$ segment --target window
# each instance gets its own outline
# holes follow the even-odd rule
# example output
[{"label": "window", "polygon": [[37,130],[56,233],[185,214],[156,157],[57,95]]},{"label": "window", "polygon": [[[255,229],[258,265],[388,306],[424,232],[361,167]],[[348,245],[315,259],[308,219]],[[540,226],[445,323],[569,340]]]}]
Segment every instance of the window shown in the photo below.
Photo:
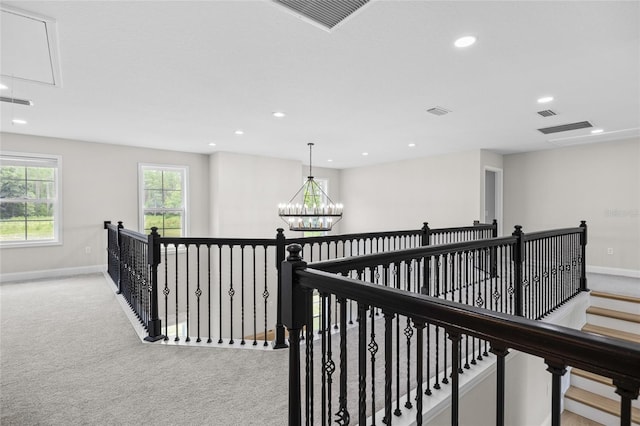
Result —
[{"label": "window", "polygon": [[140,164],[139,169],[140,193],[140,229],[145,233],[150,233],[152,227],[157,227],[159,234],[165,237],[177,237],[186,236],[186,205],[188,168],[183,166],[167,166]]},{"label": "window", "polygon": [[0,158],[0,246],[13,246],[59,244],[60,240],[61,213],[60,202],[60,183],[59,172],[61,164],[61,157],[57,156],[25,153],[2,152]]}]

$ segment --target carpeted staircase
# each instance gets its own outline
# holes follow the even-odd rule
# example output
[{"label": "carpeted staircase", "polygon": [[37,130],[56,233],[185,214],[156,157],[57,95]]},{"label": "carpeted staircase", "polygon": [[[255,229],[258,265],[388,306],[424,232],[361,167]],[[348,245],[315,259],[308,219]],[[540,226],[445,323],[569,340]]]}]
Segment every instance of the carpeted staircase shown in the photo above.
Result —
[{"label": "carpeted staircase", "polygon": [[[565,409],[586,418],[605,425],[619,425],[620,398],[615,392],[615,388],[610,379],[588,372],[573,368],[570,377],[570,386],[565,395],[564,405]],[[598,291],[591,291],[591,305],[587,310],[587,323],[581,330],[596,334],[608,336],[640,343],[640,298],[629,296]],[[640,401],[634,400],[632,404],[632,423],[640,426]]]}]

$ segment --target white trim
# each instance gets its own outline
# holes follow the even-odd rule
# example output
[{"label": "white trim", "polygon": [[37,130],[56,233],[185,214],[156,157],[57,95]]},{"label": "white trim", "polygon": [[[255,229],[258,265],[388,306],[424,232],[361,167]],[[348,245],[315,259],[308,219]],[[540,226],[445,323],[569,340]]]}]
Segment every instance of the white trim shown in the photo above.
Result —
[{"label": "white trim", "polygon": [[503,235],[503,222],[504,198],[503,175],[503,169],[485,165],[483,169],[482,178],[482,198],[481,202],[482,206],[481,216],[480,217],[482,222],[485,222],[486,200],[486,172],[488,171],[496,173],[495,186],[495,199],[496,219],[498,223],[498,235],[499,237]]},{"label": "white trim", "polygon": [[589,273],[593,273],[609,275],[621,276],[635,278],[640,278],[640,270],[627,269],[607,267],[597,266],[593,266],[587,265],[585,270]]},{"label": "white trim", "polygon": [[20,80],[28,82],[61,88],[62,84],[59,40],[58,33],[57,21],[50,17],[15,7],[2,4],[0,10],[9,13],[33,20],[42,22],[45,27],[48,47],[49,61],[53,83],[16,76],[3,74],[2,76]]},{"label": "white trim", "polygon": [[163,170],[180,171],[183,176],[182,188],[183,192],[183,209],[175,209],[183,213],[183,227],[181,237],[186,237],[190,235],[189,204],[189,176],[190,168],[186,165],[174,165],[138,162],[138,232],[144,233],[144,188],[143,171],[145,168],[159,170]]},{"label": "white trim", "polygon": [[44,270],[13,273],[8,273],[0,274],[0,283],[10,282],[25,281],[65,277],[79,275],[98,273],[103,273],[106,269],[106,265],[92,265],[94,266],[89,266],[65,268]]},{"label": "white trim", "polygon": [[0,242],[0,248],[19,248],[63,245],[63,210],[62,206],[63,200],[63,173],[62,169],[63,165],[62,155],[27,152],[7,151],[0,151],[0,159],[3,155],[16,157],[29,158],[33,161],[42,160],[54,160],[55,166],[48,166],[54,169],[56,195],[54,205],[54,238],[51,240],[32,240],[6,241]]}]

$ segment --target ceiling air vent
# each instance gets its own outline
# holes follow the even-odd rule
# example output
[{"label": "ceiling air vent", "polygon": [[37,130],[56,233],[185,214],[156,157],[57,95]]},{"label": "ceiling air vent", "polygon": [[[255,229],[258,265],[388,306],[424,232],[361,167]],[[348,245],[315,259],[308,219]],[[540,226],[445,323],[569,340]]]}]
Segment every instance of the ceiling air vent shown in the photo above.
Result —
[{"label": "ceiling air vent", "polygon": [[294,13],[315,23],[326,29],[330,30],[369,2],[369,0],[342,0],[338,1],[334,0],[274,0],[274,2],[285,7]]},{"label": "ceiling air vent", "polygon": [[591,123],[587,121],[579,122],[550,127],[542,128],[538,129],[541,133],[546,134],[556,133],[561,132],[579,129],[593,127]]},{"label": "ceiling air vent", "polygon": [[4,102],[16,104],[28,106],[32,106],[33,102],[29,100],[17,98],[6,97],[2,96],[0,99],[1,102]]},{"label": "ceiling air vent", "polygon": [[549,110],[545,110],[539,111],[536,113],[543,117],[548,117],[557,115],[557,113],[553,111],[548,109]]},{"label": "ceiling air vent", "polygon": [[427,109],[427,112],[435,115],[440,116],[448,114],[450,111],[444,108],[440,107],[432,107],[434,108]]}]

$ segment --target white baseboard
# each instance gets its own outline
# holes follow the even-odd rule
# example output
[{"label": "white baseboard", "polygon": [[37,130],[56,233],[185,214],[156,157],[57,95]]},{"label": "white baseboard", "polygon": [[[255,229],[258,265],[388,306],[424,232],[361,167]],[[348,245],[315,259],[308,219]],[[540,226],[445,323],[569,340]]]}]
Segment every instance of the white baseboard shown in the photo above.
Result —
[{"label": "white baseboard", "polygon": [[90,266],[44,270],[0,274],[0,283],[8,282],[27,281],[65,277],[79,275],[97,273],[103,273],[106,269],[106,265],[94,265]]},{"label": "white baseboard", "polygon": [[628,277],[635,278],[640,278],[640,270],[625,269],[619,268],[604,267],[598,266],[593,266],[587,265],[586,270],[589,273],[593,273],[611,275]]}]

